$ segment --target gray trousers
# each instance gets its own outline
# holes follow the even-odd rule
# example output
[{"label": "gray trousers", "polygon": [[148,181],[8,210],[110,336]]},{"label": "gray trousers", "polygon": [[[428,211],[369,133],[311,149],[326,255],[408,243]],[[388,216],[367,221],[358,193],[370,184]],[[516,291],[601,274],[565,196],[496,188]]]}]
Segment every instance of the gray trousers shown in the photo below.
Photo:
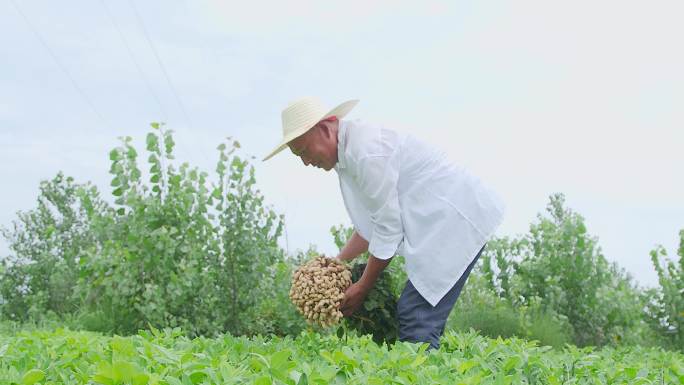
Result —
[{"label": "gray trousers", "polygon": [[478,253],[461,277],[439,302],[435,308],[421,296],[409,280],[406,285],[398,301],[397,308],[397,313],[399,328],[399,341],[426,342],[430,344],[430,348],[438,349],[440,345],[440,338],[444,331],[445,323],[461,292],[473,267],[484,249],[486,244]]}]

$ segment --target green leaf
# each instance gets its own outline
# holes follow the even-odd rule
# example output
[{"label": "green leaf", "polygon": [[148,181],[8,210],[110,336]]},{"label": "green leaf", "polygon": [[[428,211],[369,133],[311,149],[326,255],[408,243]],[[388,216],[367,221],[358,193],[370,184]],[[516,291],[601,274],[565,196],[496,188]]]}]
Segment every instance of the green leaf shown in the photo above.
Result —
[{"label": "green leaf", "polygon": [[118,149],[114,149],[110,151],[109,155],[109,159],[113,161],[117,161],[120,160],[120,155]]},{"label": "green leaf", "polygon": [[270,377],[268,376],[261,376],[263,377],[259,377],[254,383],[256,385],[272,385],[272,381]]},{"label": "green leaf", "polygon": [[224,163],[222,162],[220,162],[217,164],[216,171],[219,175],[223,175],[225,173],[226,167]]},{"label": "green leaf", "polygon": [[133,147],[129,147],[127,153],[128,160],[129,159],[135,159],[137,156],[137,152]]},{"label": "green leaf", "polygon": [[22,378],[22,383],[25,385],[32,385],[42,380],[45,376],[45,374],[42,370],[38,369],[31,369],[27,373],[26,372]]},{"label": "green leaf", "polygon": [[131,381],[132,385],[145,385],[149,383],[150,376],[144,373],[141,373],[134,376]]},{"label": "green leaf", "polygon": [[146,148],[147,150],[156,154],[159,151],[158,146],[158,136],[153,133],[148,133],[146,139]]},{"label": "green leaf", "polygon": [[117,361],[113,363],[112,368],[113,373],[116,379],[120,381],[130,382],[130,381],[138,372],[133,364],[129,362],[125,361]]},{"label": "green leaf", "polygon": [[301,373],[301,377],[300,375],[299,378],[297,382],[297,385],[308,385],[308,381],[306,373]]},{"label": "green leaf", "polygon": [[112,385],[116,383],[115,375],[113,371],[112,365],[105,361],[101,361],[98,365],[97,370],[94,376],[93,375],[93,380],[99,383],[106,385]]},{"label": "green leaf", "polygon": [[189,375],[189,377],[193,384],[198,384],[202,382],[207,378],[207,374],[202,371],[195,371]]},{"label": "green leaf", "polygon": [[474,368],[478,364],[476,360],[467,360],[469,361],[462,362],[458,367],[458,371],[463,374],[464,373],[468,371],[469,369]]},{"label": "green leaf", "polygon": [[517,367],[517,366],[521,361],[522,359],[518,356],[510,356],[505,363],[502,368],[504,372],[507,372]]},{"label": "green leaf", "polygon": [[174,377],[168,376],[163,379],[170,385],[183,385],[183,383],[178,379]]},{"label": "green leaf", "polygon": [[221,197],[221,190],[217,188],[212,191],[212,195],[211,196],[216,199],[220,199]]},{"label": "green leaf", "polygon": [[166,153],[171,155],[174,144],[175,144],[171,135],[167,135],[169,136],[166,136],[164,141],[165,145]]},{"label": "green leaf", "polygon": [[131,179],[135,180],[139,180],[141,176],[141,173],[139,169],[135,168],[131,170]]},{"label": "green leaf", "polygon": [[413,368],[417,367],[424,363],[427,359],[427,356],[423,355],[417,355],[415,359],[411,364],[410,366]]},{"label": "green leaf", "polygon": [[280,368],[285,367],[287,363],[289,358],[292,354],[291,351],[286,349],[287,350],[282,350],[275,353],[271,356],[271,366],[276,368]]}]

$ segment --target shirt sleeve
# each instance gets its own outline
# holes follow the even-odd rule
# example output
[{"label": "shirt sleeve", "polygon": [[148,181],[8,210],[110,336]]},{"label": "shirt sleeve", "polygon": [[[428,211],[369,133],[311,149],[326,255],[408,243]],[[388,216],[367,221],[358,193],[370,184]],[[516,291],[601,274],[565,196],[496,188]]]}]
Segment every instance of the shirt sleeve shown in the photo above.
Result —
[{"label": "shirt sleeve", "polygon": [[403,229],[398,198],[398,162],[392,160],[392,155],[372,155],[359,160],[357,172],[357,182],[361,192],[364,196],[364,201],[369,212],[372,225],[372,230],[368,249],[369,253],[378,258],[385,260],[394,256],[400,243],[403,239]]}]

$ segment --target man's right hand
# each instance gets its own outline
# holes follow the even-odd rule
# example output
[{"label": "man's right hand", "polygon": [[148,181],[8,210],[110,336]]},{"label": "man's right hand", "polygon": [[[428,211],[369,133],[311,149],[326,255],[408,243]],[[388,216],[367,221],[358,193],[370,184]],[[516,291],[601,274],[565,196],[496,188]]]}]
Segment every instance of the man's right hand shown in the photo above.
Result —
[{"label": "man's right hand", "polygon": [[345,317],[349,317],[362,305],[364,300],[368,293],[369,289],[361,284],[360,282],[356,282],[351,285],[345,292],[345,296],[340,305],[340,309]]}]

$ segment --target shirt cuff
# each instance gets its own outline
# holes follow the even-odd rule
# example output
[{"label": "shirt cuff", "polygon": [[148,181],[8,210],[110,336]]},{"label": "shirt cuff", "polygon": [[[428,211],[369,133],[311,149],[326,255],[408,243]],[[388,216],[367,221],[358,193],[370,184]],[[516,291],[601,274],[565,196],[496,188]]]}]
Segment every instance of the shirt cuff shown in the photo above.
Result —
[{"label": "shirt cuff", "polygon": [[379,259],[386,260],[392,258],[395,254],[401,241],[403,238],[403,234],[387,236],[380,235],[374,232],[371,240],[369,244],[368,250],[370,254]]}]

